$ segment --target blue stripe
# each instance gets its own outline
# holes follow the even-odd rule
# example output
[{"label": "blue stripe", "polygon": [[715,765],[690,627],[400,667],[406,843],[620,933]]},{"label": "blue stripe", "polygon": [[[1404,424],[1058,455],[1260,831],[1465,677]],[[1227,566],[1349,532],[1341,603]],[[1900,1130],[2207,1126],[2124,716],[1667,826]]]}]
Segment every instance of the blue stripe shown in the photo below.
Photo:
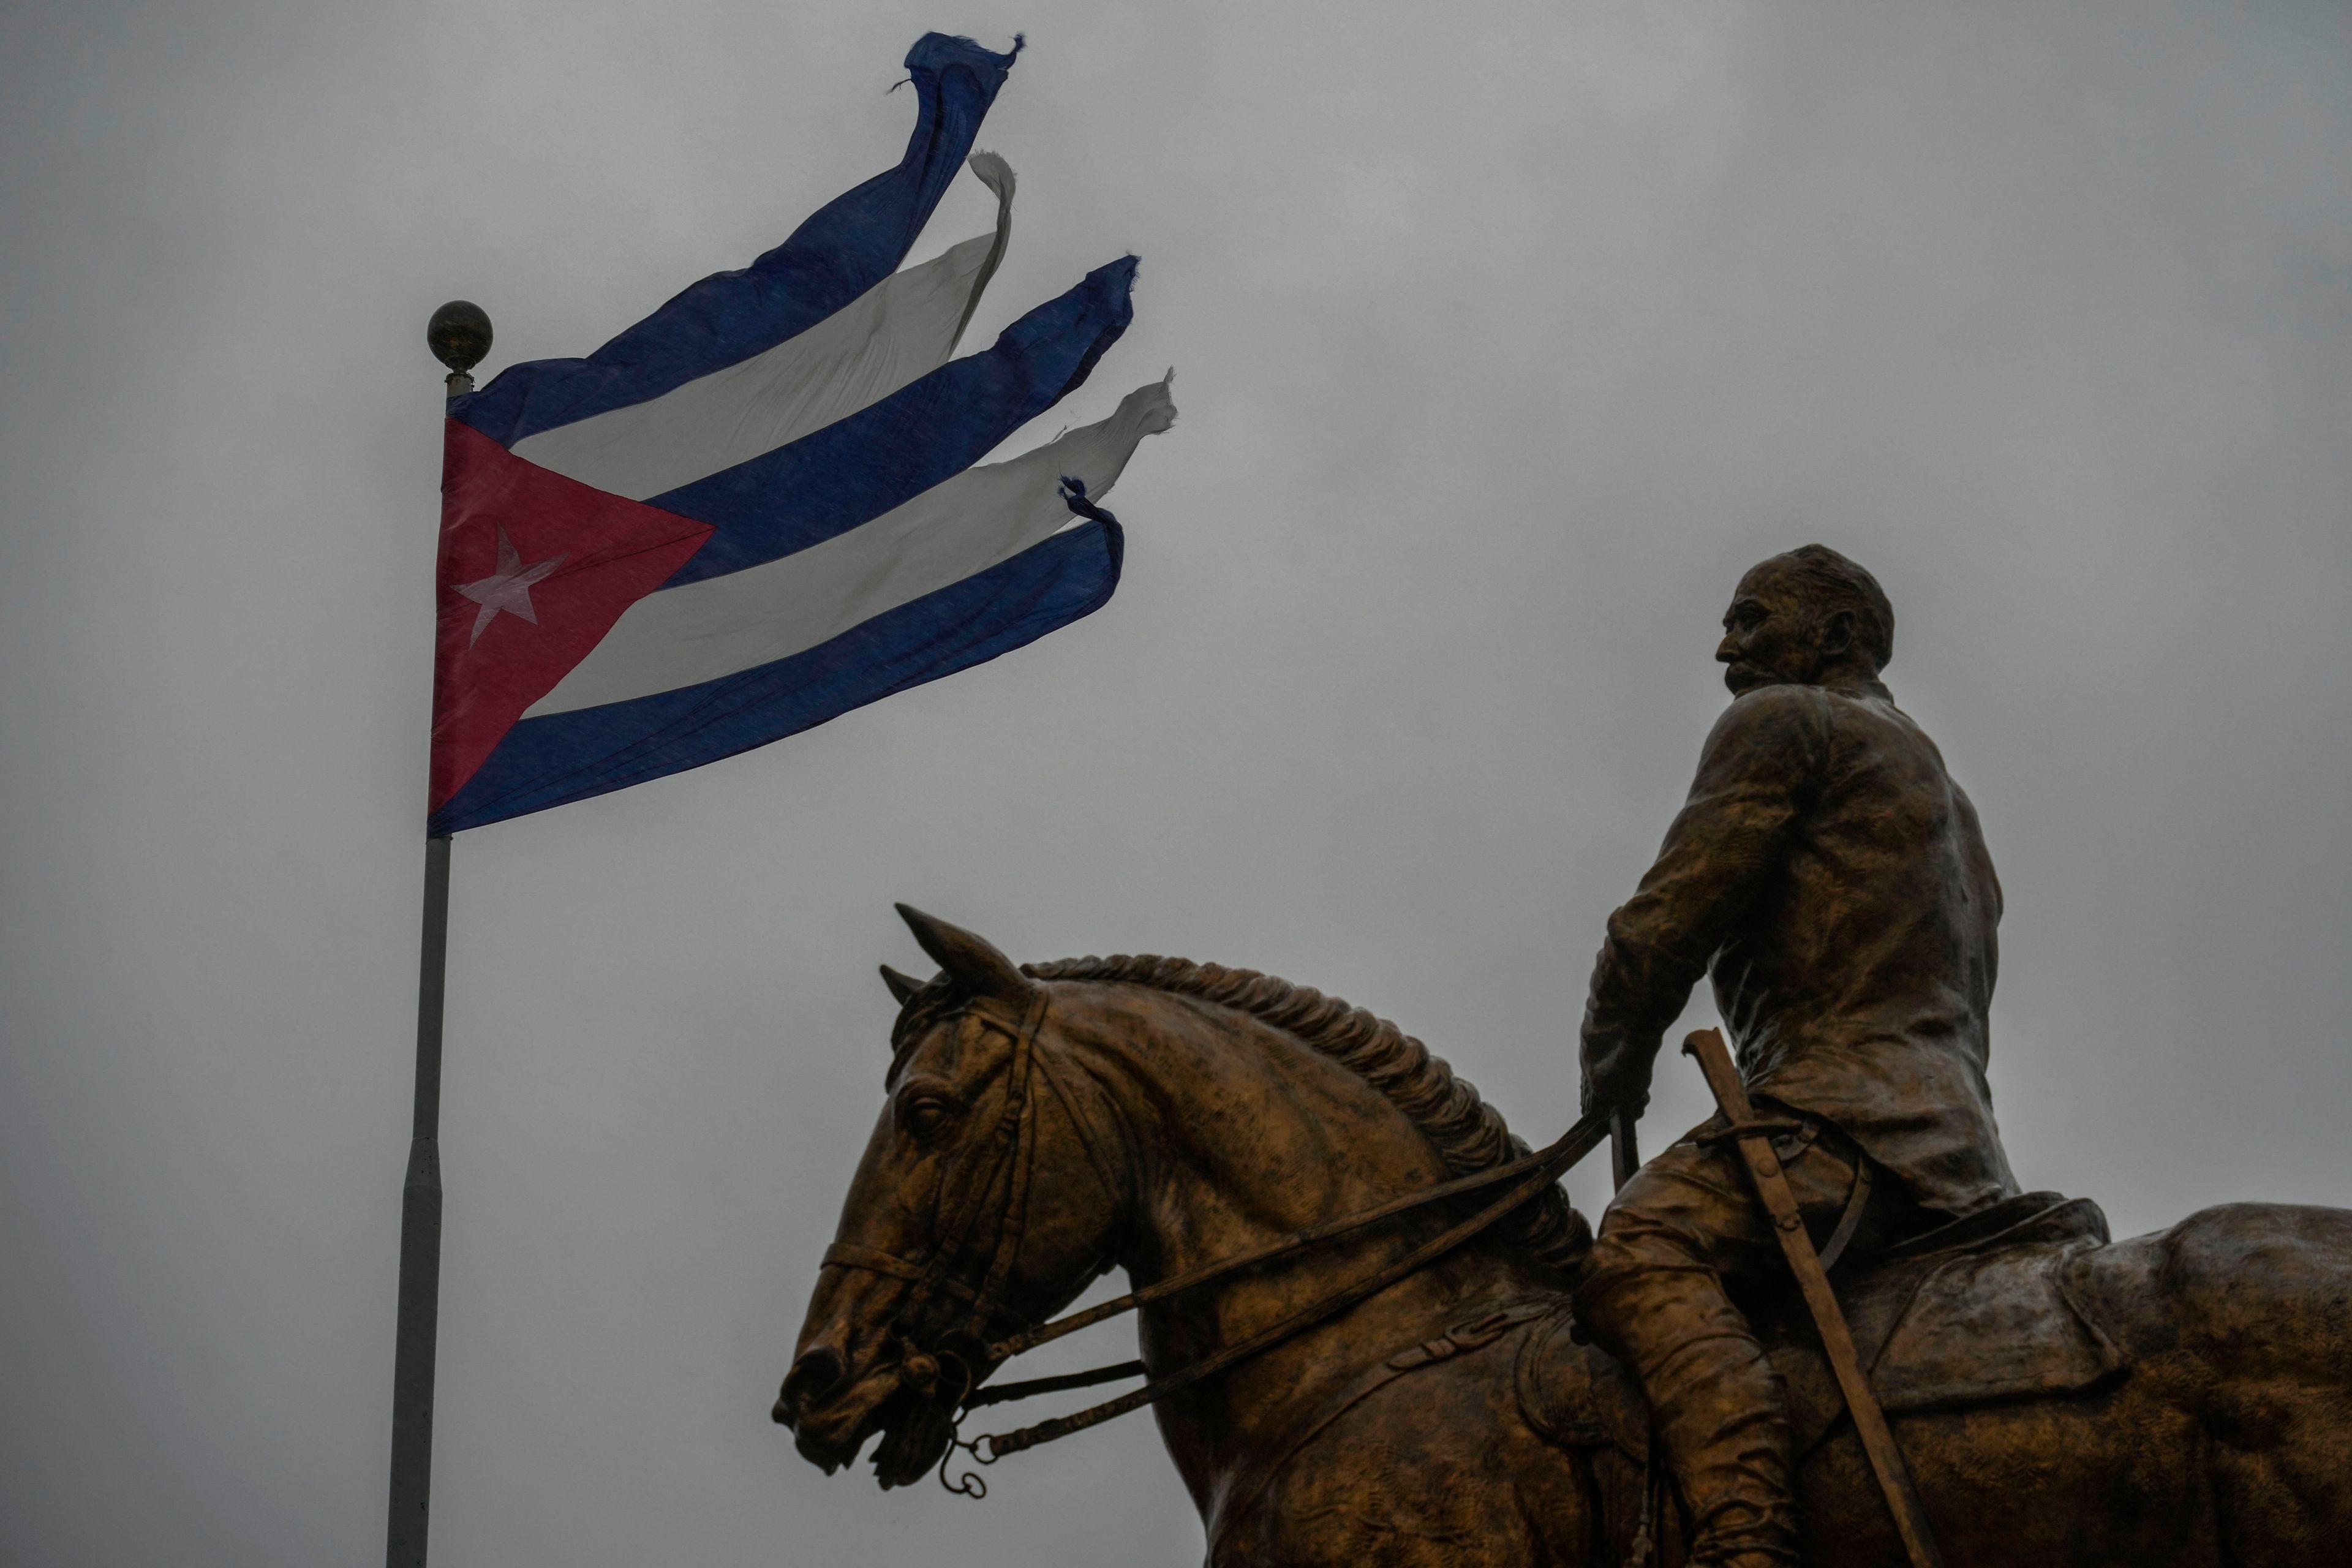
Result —
[{"label": "blue stripe", "polygon": [[799,551],[874,519],[971,467],[1005,438],[1080,384],[1129,322],[1135,259],[1129,257],[1097,269],[1065,295],[1033,310],[1005,330],[990,350],[952,362],[877,404],[791,444],[649,500],[647,505],[715,525],[715,535],[663,585],[668,587],[729,574]]},{"label": "blue stripe", "polygon": [[823,645],[773,663],[677,691],[523,721],[513,729],[472,779],[430,821],[433,835],[457,832],[610,792],[694,767],[807,730],[845,711],[1006,653],[1087,615],[1111,598],[1119,576],[1124,538],[1116,523],[1087,522],[1053,537],[997,566],[874,618]]},{"label": "blue stripe", "polygon": [[856,299],[898,267],[965,159],[979,127],[1017,53],[997,54],[963,38],[931,33],[919,39],[904,62],[918,93],[918,121],[902,163],[835,199],[749,268],[702,279],[585,359],[552,359],[510,366],[480,391],[450,402],[451,415],[507,447],[532,434],[655,397],[793,337]]}]

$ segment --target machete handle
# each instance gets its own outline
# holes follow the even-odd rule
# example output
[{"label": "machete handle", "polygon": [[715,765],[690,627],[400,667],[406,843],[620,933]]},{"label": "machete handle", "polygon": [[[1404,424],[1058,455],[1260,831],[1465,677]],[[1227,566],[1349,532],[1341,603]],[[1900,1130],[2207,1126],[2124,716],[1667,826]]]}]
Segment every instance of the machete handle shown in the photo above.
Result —
[{"label": "machete handle", "polygon": [[1754,1111],[1727,1047],[1719,1030],[1709,1028],[1690,1033],[1684,1043],[1683,1053],[1696,1059],[1715,1098],[1727,1118],[1736,1124],[1753,1121]]}]

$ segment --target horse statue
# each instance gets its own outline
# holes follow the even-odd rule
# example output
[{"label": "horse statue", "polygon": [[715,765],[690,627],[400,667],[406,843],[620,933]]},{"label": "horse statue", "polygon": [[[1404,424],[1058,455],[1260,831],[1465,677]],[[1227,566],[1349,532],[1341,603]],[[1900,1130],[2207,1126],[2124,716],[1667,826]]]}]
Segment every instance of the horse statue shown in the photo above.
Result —
[{"label": "horse statue", "polygon": [[[923,984],[885,970],[900,1003],[884,1110],[853,1182],[774,1411],[805,1458],[832,1473],[879,1434],[872,1460],[884,1488],[915,1482],[967,1451],[984,1460],[1148,1401],[1206,1529],[1211,1568],[1486,1568],[1679,1562],[1681,1531],[1630,1380],[1574,1331],[1565,1287],[1589,1235],[1542,1164],[1533,1188],[1496,1184],[1531,1167],[1497,1112],[1417,1041],[1359,1008],[1260,973],[1168,958],[1112,956],[1019,967],[973,932],[901,909],[941,974]],[[2162,1233],[2110,1244],[2094,1207],[2034,1196],[1838,1284],[1948,1568],[2270,1568],[2352,1562],[2352,1211],[2253,1204],[2210,1208]],[[958,1426],[1001,1392],[987,1381],[1008,1355],[1059,1333],[1042,1325],[1113,1268],[1137,1289],[1067,1325],[1137,1306],[1141,1360],[1109,1371],[1149,1377],[1147,1387],[1078,1417],[967,1443]],[[1801,1327],[1772,1331],[1769,1303],[1754,1315],[1790,1391],[1808,1564],[1874,1568],[1900,1556],[1885,1505]]]}]

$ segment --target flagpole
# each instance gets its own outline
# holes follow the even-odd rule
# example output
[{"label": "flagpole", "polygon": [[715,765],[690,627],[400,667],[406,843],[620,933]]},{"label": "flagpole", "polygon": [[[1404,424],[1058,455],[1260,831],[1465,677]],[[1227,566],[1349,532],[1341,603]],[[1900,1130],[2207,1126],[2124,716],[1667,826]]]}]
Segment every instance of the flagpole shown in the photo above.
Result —
[{"label": "flagpole", "polygon": [[426,1559],[437,1326],[437,1294],[443,1201],[437,1139],[451,838],[433,836],[426,842],[412,1138],[403,1189],[394,1406],[386,1560],[388,1568],[424,1568]]},{"label": "flagpole", "polygon": [[[437,1147],[452,837],[427,836],[423,898],[412,1136],[403,1190],[393,1422],[387,1526],[387,1568],[425,1568],[427,1554],[443,1192]],[[486,313],[468,301],[453,301],[436,311],[427,327],[427,343],[449,371],[446,384],[449,398],[473,390],[470,370],[490,348],[491,328]]]}]

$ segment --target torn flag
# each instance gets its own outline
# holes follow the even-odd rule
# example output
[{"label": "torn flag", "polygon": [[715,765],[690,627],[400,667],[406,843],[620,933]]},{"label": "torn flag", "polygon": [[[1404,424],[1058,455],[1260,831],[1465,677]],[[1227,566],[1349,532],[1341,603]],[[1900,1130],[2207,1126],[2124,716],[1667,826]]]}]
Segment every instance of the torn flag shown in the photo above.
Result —
[{"label": "torn flag", "polygon": [[[908,56],[919,121],[903,162],[831,203],[748,268],[704,279],[586,358],[520,363],[449,404],[446,439],[429,831],[444,835],[625,787],[753,748],[1021,646],[1098,608],[1116,589],[1123,541],[1107,515],[1075,522],[1059,489],[1066,475],[1097,498],[1111,487],[1143,436],[1167,428],[1175,416],[1166,380],[1131,392],[1110,416],[1007,461],[979,465],[991,448],[1079,385],[1129,321],[1133,258],[1111,262],[1012,324],[985,351],[950,357],[1009,239],[1013,171],[970,143],[1014,58],[933,33]],[[995,228],[903,271],[899,265],[965,160],[997,200]]]}]

